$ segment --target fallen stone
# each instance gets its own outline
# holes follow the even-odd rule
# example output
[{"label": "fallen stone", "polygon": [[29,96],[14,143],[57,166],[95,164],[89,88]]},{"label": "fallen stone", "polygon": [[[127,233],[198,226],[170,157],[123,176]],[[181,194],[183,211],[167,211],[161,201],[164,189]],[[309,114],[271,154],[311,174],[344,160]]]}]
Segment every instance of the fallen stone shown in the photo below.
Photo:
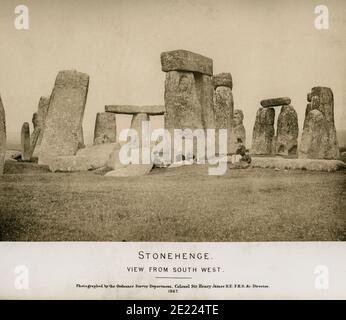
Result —
[{"label": "fallen stone", "polygon": [[282,106],[278,119],[277,126],[276,151],[276,153],[288,155],[297,154],[298,142],[298,117],[296,112],[293,106],[289,105],[290,106]]},{"label": "fallen stone", "polygon": [[94,145],[108,143],[112,143],[116,142],[116,115],[112,113],[109,113],[105,112],[103,113],[97,113],[95,124],[94,137]]},{"label": "fallen stone", "polygon": [[22,153],[20,151],[16,150],[6,150],[5,158],[6,162],[7,160],[12,161],[16,161],[20,159],[21,159],[21,157]]},{"label": "fallen stone", "polygon": [[6,150],[6,129],[5,112],[2,101],[1,96],[0,97],[0,175],[2,175],[4,171],[5,158]]},{"label": "fallen stone", "polygon": [[213,60],[207,57],[203,56],[199,54],[184,50],[176,50],[172,51],[166,52],[161,53],[161,59],[162,71],[166,72],[175,71],[180,71],[195,72],[212,76],[213,74]]},{"label": "fallen stone", "polygon": [[232,90],[233,88],[233,82],[231,73],[219,73],[221,74],[217,74],[212,77],[214,88],[221,87],[219,86],[231,88],[230,89]]},{"label": "fallen stone", "polygon": [[29,124],[28,122],[24,122],[22,126],[21,133],[21,142],[22,160],[25,161],[30,161],[31,157],[30,150],[30,129]]},{"label": "fallen stone", "polygon": [[57,76],[51,97],[45,124],[38,162],[39,164],[48,165],[51,160],[61,156],[66,156],[75,155],[78,149],[82,144],[82,124],[89,83],[89,75],[75,71],[60,71]]},{"label": "fallen stone", "polygon": [[275,111],[273,108],[259,108],[256,115],[255,126],[254,124],[252,143],[251,154],[272,154],[273,139],[275,131],[274,129]]},{"label": "fallen stone", "polygon": [[156,115],[164,115],[165,111],[165,107],[162,105],[143,106],[127,105],[107,105],[106,104],[105,109],[106,112],[122,114],[130,114],[145,113],[149,115],[155,116]]},{"label": "fallen stone", "polygon": [[320,171],[333,172],[331,171],[346,170],[346,163],[339,160],[334,160],[312,159],[288,159],[277,157],[273,158],[265,157],[252,157],[251,166],[255,168],[269,168],[281,170],[299,170]]},{"label": "fallen stone", "polygon": [[106,167],[110,156],[114,150],[117,146],[117,143],[111,143],[109,144],[101,144],[88,147],[79,150],[75,156],[61,156],[51,160],[49,166],[50,171],[55,172],[66,172],[83,171],[94,170],[99,168]]},{"label": "fallen stone", "polygon": [[261,106],[265,108],[268,107],[273,107],[277,106],[290,105],[291,103],[291,99],[288,97],[279,97],[281,98],[276,98],[263,100],[260,102]]}]

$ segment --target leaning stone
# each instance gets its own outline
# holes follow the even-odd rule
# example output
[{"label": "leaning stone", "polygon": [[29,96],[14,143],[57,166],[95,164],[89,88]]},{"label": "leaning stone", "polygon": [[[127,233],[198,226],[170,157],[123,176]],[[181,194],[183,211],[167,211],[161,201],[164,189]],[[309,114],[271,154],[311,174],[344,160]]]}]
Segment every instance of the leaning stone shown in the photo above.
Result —
[{"label": "leaning stone", "polygon": [[221,86],[230,88],[232,91],[233,87],[233,84],[232,77],[231,73],[219,73],[221,74],[214,75],[212,79],[213,81],[214,88],[220,87]]},{"label": "leaning stone", "polygon": [[112,113],[102,112],[104,113],[97,113],[95,124],[94,137],[94,145],[99,144],[108,143],[112,143],[116,142],[116,115]]},{"label": "leaning stone", "polygon": [[261,108],[257,111],[255,123],[253,131],[252,147],[251,152],[253,154],[272,154],[272,149],[273,139],[275,131],[274,129],[275,111],[273,108]]},{"label": "leaning stone", "polygon": [[266,107],[273,107],[277,106],[290,105],[291,101],[292,100],[288,97],[279,97],[281,98],[276,98],[263,100],[260,102],[261,106],[265,108]]},{"label": "leaning stone", "polygon": [[45,123],[44,132],[39,157],[39,164],[49,164],[49,161],[59,156],[64,156],[75,155],[82,142],[82,124],[89,83],[89,75],[75,71],[61,71],[57,76],[51,97],[48,111]]},{"label": "leaning stone", "polygon": [[175,71],[180,71],[195,72],[212,76],[213,74],[213,60],[207,57],[203,56],[199,54],[184,50],[176,50],[172,51],[166,52],[161,53],[161,59],[162,71],[166,72]]},{"label": "leaning stone", "polygon": [[152,116],[157,115],[164,115],[165,111],[165,107],[162,105],[143,106],[127,105],[106,105],[105,107],[105,111],[108,112],[122,114],[130,114],[145,113]]},{"label": "leaning stone", "polygon": [[1,98],[1,95],[0,97],[0,175],[2,175],[4,171],[5,158],[6,150],[6,128],[5,113]]},{"label": "leaning stone", "polygon": [[21,142],[22,160],[25,161],[30,161],[31,157],[30,152],[30,129],[29,124],[28,122],[24,122],[22,126],[21,133]]},{"label": "leaning stone", "polygon": [[289,105],[290,106],[282,106],[278,119],[277,126],[277,134],[276,149],[276,153],[281,154],[288,155],[297,154],[298,143],[297,138],[298,140],[298,117],[296,112],[293,106]]}]

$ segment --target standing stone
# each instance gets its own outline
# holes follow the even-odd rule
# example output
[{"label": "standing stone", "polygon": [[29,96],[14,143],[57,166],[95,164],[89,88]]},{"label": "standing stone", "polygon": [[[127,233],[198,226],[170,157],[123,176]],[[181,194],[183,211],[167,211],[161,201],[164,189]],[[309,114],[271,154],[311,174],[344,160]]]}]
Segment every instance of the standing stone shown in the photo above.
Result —
[{"label": "standing stone", "polygon": [[4,171],[4,167],[6,150],[6,130],[5,113],[4,108],[2,102],[1,95],[0,98],[0,175],[2,175]]},{"label": "standing stone", "polygon": [[95,124],[94,137],[94,145],[108,143],[112,143],[116,142],[116,114],[112,113],[105,112],[101,113],[97,113]]},{"label": "standing stone", "polygon": [[245,128],[243,124],[244,115],[242,110],[238,109],[237,108],[234,112],[232,124],[230,130],[228,148],[228,153],[230,154],[234,154],[239,146],[241,144],[245,146],[246,146],[246,133]]},{"label": "standing stone", "polygon": [[44,132],[39,157],[39,164],[49,164],[50,159],[61,156],[75,155],[78,149],[83,143],[82,123],[87,96],[89,83],[89,77],[87,74],[78,72],[74,71],[61,71],[57,76],[50,100],[49,107],[45,123]]},{"label": "standing stone", "polygon": [[219,129],[227,129],[227,141],[228,139],[227,148],[229,154],[230,147],[232,143],[231,141],[233,117],[234,102],[232,92],[230,88],[225,86],[220,86],[215,89],[214,96],[215,119],[216,137],[216,153],[219,154]]},{"label": "standing stone", "polygon": [[30,161],[31,157],[30,152],[30,129],[29,124],[28,122],[24,122],[22,126],[21,133],[21,142],[22,160],[25,161]]},{"label": "standing stone", "polygon": [[274,128],[275,114],[275,110],[272,108],[259,108],[257,112],[256,117],[255,123],[253,131],[252,147],[251,154],[272,154],[272,142],[275,132]]},{"label": "standing stone", "polygon": [[[142,125],[143,121],[149,122],[150,120],[149,116],[145,113],[138,113],[133,116],[131,124],[131,129],[132,129],[136,130],[137,134],[138,143],[138,147],[141,148],[142,146],[142,134],[143,136]],[[148,140],[147,140],[150,145],[150,137],[147,137]]]},{"label": "standing stone", "polygon": [[233,95],[230,87],[220,86],[215,89],[214,99],[215,111],[215,115],[216,129],[226,129],[231,127],[233,118],[234,106]]},{"label": "standing stone", "polygon": [[194,75],[198,99],[201,105],[202,111],[202,124],[205,129],[216,129],[215,117],[214,102],[213,103],[214,90],[211,76],[202,74],[195,73]]},{"label": "standing stone", "polygon": [[168,129],[179,129],[190,128],[191,130],[203,128],[202,117],[202,107],[197,93],[194,74],[190,72],[171,71],[166,74],[165,89],[165,107],[166,111],[165,116],[165,127]]},{"label": "standing stone", "polygon": [[46,97],[47,96],[42,96],[40,99],[38,107],[37,118],[37,128],[39,129],[39,133],[37,142],[37,146],[41,145],[43,135],[43,131],[48,110],[50,100],[50,96]]},{"label": "standing stone", "polygon": [[299,152],[299,158],[322,159],[339,159],[340,156],[334,120],[334,104],[333,93],[331,89],[327,87],[314,87],[308,95],[307,99],[311,101],[307,106],[303,130]]},{"label": "standing stone", "polygon": [[280,154],[289,155],[297,154],[298,140],[297,142],[298,136],[298,117],[296,112],[293,106],[289,105],[290,106],[282,106],[278,119],[277,126],[276,151],[276,153]]}]

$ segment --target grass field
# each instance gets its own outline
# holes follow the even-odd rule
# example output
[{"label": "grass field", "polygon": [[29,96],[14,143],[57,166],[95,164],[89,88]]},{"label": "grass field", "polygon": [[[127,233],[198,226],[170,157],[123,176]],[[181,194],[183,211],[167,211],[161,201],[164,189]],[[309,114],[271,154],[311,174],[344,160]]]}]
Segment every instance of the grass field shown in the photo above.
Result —
[{"label": "grass field", "polygon": [[167,169],[155,169],[149,176],[124,178],[105,178],[103,172],[65,173],[50,173],[34,164],[7,161],[5,170],[6,174],[0,178],[0,240],[43,241],[299,241],[346,240],[346,172],[311,172],[295,170],[249,169],[228,170],[224,176],[207,176],[207,167],[198,165]]}]

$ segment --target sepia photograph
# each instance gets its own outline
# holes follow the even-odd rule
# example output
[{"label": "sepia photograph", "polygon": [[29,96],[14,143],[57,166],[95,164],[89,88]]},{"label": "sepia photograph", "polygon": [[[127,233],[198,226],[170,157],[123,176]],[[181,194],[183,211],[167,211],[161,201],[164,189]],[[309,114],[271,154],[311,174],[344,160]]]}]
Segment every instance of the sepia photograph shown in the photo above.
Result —
[{"label": "sepia photograph", "polygon": [[346,6],[343,0],[331,0],[320,6],[317,1],[225,1],[161,1],[153,0],[53,1],[33,0],[19,6],[16,1],[4,0],[1,9],[0,140],[0,241],[91,241],[218,242],[285,241],[346,241],[346,59]]}]

